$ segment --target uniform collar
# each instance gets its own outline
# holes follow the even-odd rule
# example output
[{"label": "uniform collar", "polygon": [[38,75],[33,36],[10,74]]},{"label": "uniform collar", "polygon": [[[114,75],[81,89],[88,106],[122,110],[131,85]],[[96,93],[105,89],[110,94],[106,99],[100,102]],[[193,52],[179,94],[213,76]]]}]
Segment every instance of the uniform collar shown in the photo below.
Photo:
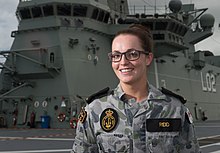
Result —
[{"label": "uniform collar", "polygon": [[125,93],[122,89],[119,83],[118,85],[115,89],[114,92],[114,96],[120,98],[118,99],[122,100],[124,95],[125,95]]},{"label": "uniform collar", "polygon": [[169,97],[168,97],[159,90],[152,85],[150,84],[148,84],[149,91],[148,98],[149,101],[158,100],[162,100],[169,101]]},{"label": "uniform collar", "polygon": [[[148,98],[142,102],[141,102],[137,104],[141,107],[140,108],[136,114],[135,116],[137,116],[147,111],[148,111],[149,107],[150,109],[153,104],[154,106],[154,102],[168,101],[167,102],[171,101],[171,99],[167,96],[164,94],[159,90],[152,85],[148,83],[148,92],[149,90]],[[129,104],[127,105],[131,104],[129,102],[133,99],[127,100],[124,97],[125,93],[122,89],[120,85],[118,85],[115,89],[113,93],[114,99],[112,99],[111,104],[116,108],[122,111],[120,112],[126,116],[126,114],[124,110],[125,108],[125,104]]]},{"label": "uniform collar", "polygon": [[[148,84],[148,89],[149,93],[148,94],[148,98],[146,98],[150,101],[155,100],[161,100],[170,101],[168,100],[169,98],[159,90],[149,83]],[[115,88],[114,92],[114,96],[119,98],[119,99],[123,101],[123,96],[124,98],[125,93],[122,89],[119,83],[118,86]]]}]

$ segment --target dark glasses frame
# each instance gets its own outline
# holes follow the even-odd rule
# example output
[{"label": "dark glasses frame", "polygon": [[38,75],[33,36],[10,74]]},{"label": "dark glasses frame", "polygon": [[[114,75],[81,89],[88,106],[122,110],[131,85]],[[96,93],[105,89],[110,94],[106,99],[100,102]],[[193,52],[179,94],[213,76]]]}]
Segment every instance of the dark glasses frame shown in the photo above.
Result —
[{"label": "dark glasses frame", "polygon": [[134,61],[139,59],[141,54],[149,55],[149,52],[137,50],[135,49],[128,49],[127,51],[122,53],[118,51],[115,51],[108,53],[109,60],[112,62],[117,62],[121,61],[123,55],[125,56],[126,60],[130,61]]}]

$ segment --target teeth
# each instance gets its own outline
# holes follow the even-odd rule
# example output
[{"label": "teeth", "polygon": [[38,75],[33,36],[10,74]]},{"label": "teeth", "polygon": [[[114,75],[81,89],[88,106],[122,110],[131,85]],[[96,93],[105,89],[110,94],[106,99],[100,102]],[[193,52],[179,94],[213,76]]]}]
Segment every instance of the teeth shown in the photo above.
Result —
[{"label": "teeth", "polygon": [[131,69],[123,69],[119,71],[123,72],[129,72],[133,70]]}]

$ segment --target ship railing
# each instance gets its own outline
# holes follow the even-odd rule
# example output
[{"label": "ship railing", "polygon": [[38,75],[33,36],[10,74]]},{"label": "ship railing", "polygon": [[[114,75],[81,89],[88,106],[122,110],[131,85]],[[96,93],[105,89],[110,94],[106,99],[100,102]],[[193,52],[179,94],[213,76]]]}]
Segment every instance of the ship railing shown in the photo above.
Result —
[{"label": "ship railing", "polygon": [[19,0],[19,2],[26,2],[31,1],[33,0]]},{"label": "ship railing", "polygon": [[4,50],[1,50],[0,53],[0,73],[2,69],[3,69],[5,61],[6,61],[9,54],[10,53],[4,53],[8,51]]},{"label": "ship railing", "polygon": [[19,90],[21,88],[25,87],[29,86],[27,87],[32,87],[33,89],[34,85],[32,82],[25,82],[19,85],[20,86],[15,87],[8,91],[7,91],[0,95],[0,99],[4,99],[15,98],[21,97],[19,98],[23,97],[21,98],[28,98],[25,96],[6,96],[13,92]]},{"label": "ship railing", "polygon": [[155,14],[166,14],[170,13],[170,12],[169,8],[165,5],[166,6],[159,5],[161,6],[149,6],[143,5],[145,6],[141,5],[143,6],[133,5],[134,6],[130,5],[129,8],[129,13],[130,15],[141,14],[146,14],[150,15],[150,14],[154,15]]}]

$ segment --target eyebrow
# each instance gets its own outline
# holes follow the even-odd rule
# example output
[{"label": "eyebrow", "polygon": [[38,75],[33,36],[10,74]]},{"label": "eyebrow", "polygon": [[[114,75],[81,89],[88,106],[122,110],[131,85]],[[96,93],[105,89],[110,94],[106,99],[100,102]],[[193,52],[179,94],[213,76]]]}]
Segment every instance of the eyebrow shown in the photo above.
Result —
[{"label": "eyebrow", "polygon": [[[130,48],[125,51],[126,52],[132,50],[140,51],[142,50],[138,50],[134,48]],[[118,52],[123,53],[125,52],[121,52],[118,50],[114,50],[111,52]]]}]

